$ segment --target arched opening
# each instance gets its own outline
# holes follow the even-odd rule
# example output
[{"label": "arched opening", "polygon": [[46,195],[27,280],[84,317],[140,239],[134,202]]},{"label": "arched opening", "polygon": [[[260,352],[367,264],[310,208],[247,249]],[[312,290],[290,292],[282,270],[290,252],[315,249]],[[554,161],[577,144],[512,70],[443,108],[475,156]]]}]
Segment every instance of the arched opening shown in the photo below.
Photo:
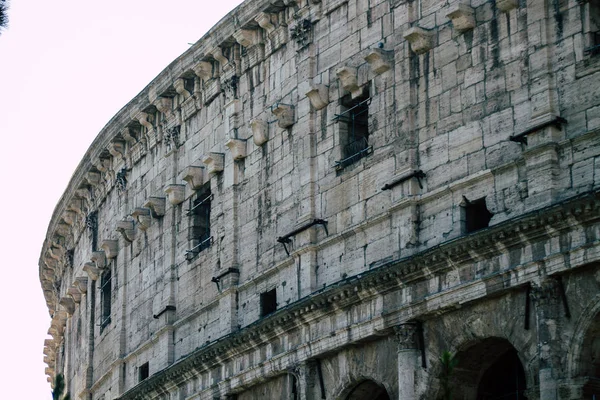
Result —
[{"label": "arched opening", "polygon": [[371,380],[366,380],[361,382],[353,388],[345,398],[345,400],[391,400],[385,388],[382,386]]},{"label": "arched opening", "polygon": [[585,377],[586,382],[583,388],[583,399],[600,399],[600,313],[597,313],[591,325],[587,331],[583,343],[581,354],[581,368],[582,376]]},{"label": "arched opening", "polygon": [[451,377],[451,387],[455,398],[475,400],[525,400],[526,382],[525,372],[516,350],[507,340],[498,338],[488,338],[477,343],[456,354],[458,362]]}]

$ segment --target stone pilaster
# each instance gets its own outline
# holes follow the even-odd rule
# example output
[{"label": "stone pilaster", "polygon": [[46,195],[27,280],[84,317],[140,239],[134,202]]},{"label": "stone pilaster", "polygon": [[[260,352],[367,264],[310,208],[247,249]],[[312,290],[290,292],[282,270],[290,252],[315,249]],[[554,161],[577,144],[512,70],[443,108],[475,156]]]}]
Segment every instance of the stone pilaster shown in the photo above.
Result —
[{"label": "stone pilaster", "polygon": [[313,360],[308,360],[297,365],[294,369],[294,374],[297,380],[296,384],[297,396],[297,400],[304,400],[317,399],[321,398],[321,390],[318,375],[317,361]]},{"label": "stone pilaster", "polygon": [[419,329],[417,323],[405,323],[394,328],[397,342],[398,360],[398,386],[399,400],[416,400],[416,395],[415,375],[418,364],[419,355]]}]

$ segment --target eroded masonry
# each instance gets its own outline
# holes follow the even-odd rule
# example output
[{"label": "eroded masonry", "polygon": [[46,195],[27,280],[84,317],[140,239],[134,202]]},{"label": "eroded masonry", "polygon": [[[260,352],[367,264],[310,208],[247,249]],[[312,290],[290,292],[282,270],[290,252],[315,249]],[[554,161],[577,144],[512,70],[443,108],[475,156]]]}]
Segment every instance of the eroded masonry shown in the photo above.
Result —
[{"label": "eroded masonry", "polygon": [[[246,0],[161,73],[105,126],[84,156],[54,212],[40,256],[40,278],[52,320],[44,350],[49,379],[63,372],[73,398],[89,400],[134,399],[298,399],[439,399],[452,389],[455,399],[600,399],[600,0]],[[447,351],[459,362],[450,374],[440,358]]]}]

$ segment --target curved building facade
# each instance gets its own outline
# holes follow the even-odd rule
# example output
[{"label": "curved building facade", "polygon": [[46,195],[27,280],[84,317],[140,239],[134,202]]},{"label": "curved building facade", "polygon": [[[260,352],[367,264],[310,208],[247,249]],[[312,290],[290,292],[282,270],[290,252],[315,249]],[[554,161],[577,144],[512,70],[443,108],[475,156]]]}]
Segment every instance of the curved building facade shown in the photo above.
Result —
[{"label": "curved building facade", "polygon": [[[52,320],[44,351],[49,379],[63,372],[73,398],[89,400],[170,399],[333,399],[439,399],[452,392],[455,399],[592,399],[600,393],[600,3],[590,0],[246,0],[161,73],[105,126],[84,156],[54,212],[40,256],[40,278]],[[452,370],[441,359],[449,353],[458,361]]]}]

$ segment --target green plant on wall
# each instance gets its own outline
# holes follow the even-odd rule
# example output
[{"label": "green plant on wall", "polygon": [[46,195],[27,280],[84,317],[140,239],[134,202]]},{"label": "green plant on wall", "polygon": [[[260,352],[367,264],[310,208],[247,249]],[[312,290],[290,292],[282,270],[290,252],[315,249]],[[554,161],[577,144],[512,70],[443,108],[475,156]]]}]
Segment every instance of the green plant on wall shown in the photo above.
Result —
[{"label": "green plant on wall", "polygon": [[442,395],[441,399],[446,400],[453,400],[453,391],[451,381],[453,375],[454,369],[458,363],[458,359],[448,351],[444,351],[440,357],[441,369],[439,378],[441,383]]},{"label": "green plant on wall", "polygon": [[54,385],[54,389],[52,392],[52,399],[55,400],[71,400],[70,395],[69,393],[64,393],[65,391],[65,382],[64,378],[62,374],[57,374],[55,378]]}]

